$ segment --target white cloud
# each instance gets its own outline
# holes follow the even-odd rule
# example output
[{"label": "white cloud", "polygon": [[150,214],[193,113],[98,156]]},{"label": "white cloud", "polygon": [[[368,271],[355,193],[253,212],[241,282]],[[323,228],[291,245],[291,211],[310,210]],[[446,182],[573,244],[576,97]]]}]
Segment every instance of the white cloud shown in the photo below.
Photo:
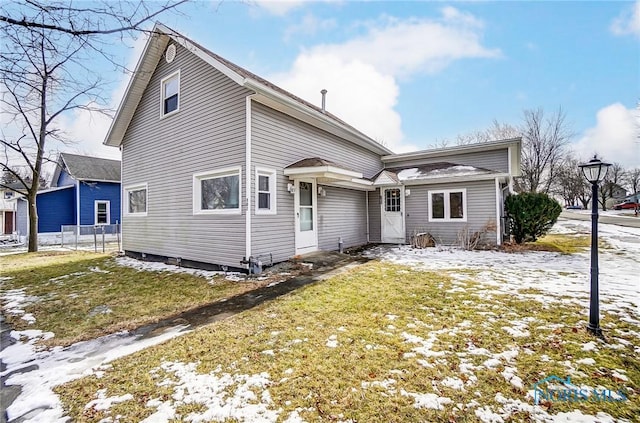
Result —
[{"label": "white cloud", "polygon": [[[283,16],[287,14],[291,11],[297,8],[301,7],[306,3],[310,3],[314,2],[316,3],[321,0],[253,0],[248,2],[250,4],[254,4],[265,10],[269,13],[273,15],[279,16]],[[341,0],[322,0],[328,2],[335,3]]]},{"label": "white cloud", "polygon": [[483,23],[472,15],[447,6],[439,19],[425,19],[411,18],[403,20],[387,16],[381,18],[377,21],[364,23],[366,33],[341,44],[323,44],[308,49],[299,55],[288,72],[270,77],[276,84],[319,106],[321,100],[320,89],[327,89],[327,110],[338,116],[373,138],[382,141],[391,149],[397,152],[413,150],[414,146],[404,144],[401,117],[395,109],[399,94],[398,78],[408,78],[415,74],[439,72],[454,61],[467,58],[492,58],[501,56],[500,50],[485,48],[481,42]]},{"label": "white cloud", "polygon": [[640,0],[637,0],[632,6],[625,9],[618,17],[614,19],[610,27],[611,31],[616,35],[634,35],[640,38]]},{"label": "white cloud", "polygon": [[640,167],[640,141],[637,137],[640,123],[639,110],[629,109],[619,103],[615,103],[601,109],[597,113],[597,119],[596,126],[586,130],[581,138],[573,146],[579,156],[586,159],[596,154],[608,162],[618,162],[625,168]]},{"label": "white cloud", "polygon": [[285,31],[284,36],[284,40],[290,40],[293,36],[298,34],[307,35],[314,35],[322,31],[324,32],[332,30],[337,27],[337,21],[334,19],[320,19],[309,13],[303,17],[300,23],[289,26]]}]

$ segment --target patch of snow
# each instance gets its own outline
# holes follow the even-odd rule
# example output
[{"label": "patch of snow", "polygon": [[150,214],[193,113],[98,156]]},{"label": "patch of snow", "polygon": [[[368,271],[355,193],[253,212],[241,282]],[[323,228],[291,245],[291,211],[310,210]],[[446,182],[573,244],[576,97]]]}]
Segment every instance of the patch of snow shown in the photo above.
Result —
[{"label": "patch of snow", "polygon": [[519,389],[523,389],[523,382],[521,378],[516,375],[516,368],[512,367],[505,367],[505,368],[501,373],[505,380],[515,387]]},{"label": "patch of snow", "polygon": [[36,320],[32,314],[30,313],[25,314],[24,308],[39,301],[39,297],[27,295],[24,288],[8,290],[3,293],[1,298],[4,303],[3,309],[6,313],[17,316],[22,316],[21,318],[31,324],[35,323]]},{"label": "patch of snow", "polygon": [[234,273],[218,271],[211,271],[182,267],[158,262],[144,261],[138,260],[128,257],[116,257],[116,263],[121,266],[129,267],[143,271],[166,272],[190,274],[196,276],[200,276],[210,280],[223,275],[227,280],[236,281],[245,281],[244,275],[238,273]]},{"label": "patch of snow", "polygon": [[331,335],[326,342],[326,346],[330,348],[336,348],[339,344],[337,340],[337,335]]},{"label": "patch of snow", "polygon": [[423,408],[438,410],[443,410],[445,405],[451,404],[452,402],[451,398],[438,396],[437,394],[429,393],[424,394],[408,392],[403,389],[400,392],[402,396],[414,397],[414,407],[418,409]]},{"label": "patch of snow", "polygon": [[450,387],[450,388],[458,390],[464,390],[464,383],[461,379],[453,377],[447,377],[440,382],[444,386]]},{"label": "patch of snow", "polygon": [[282,410],[275,410],[270,408],[273,403],[267,388],[271,383],[268,373],[250,375],[223,373],[216,371],[205,374],[198,374],[196,369],[199,363],[163,362],[159,368],[167,374],[167,378],[157,385],[162,386],[172,386],[173,392],[171,399],[160,405],[163,409],[158,408],[153,415],[153,420],[143,420],[147,422],[167,422],[175,417],[175,409],[185,404],[197,404],[202,406],[205,410],[201,412],[192,412],[182,418],[190,422],[219,421],[234,419],[238,421],[259,422],[275,422]]},{"label": "patch of snow", "polygon": [[583,345],[581,349],[583,351],[593,351],[599,349],[594,341],[591,341],[584,344]]},{"label": "patch of snow", "polygon": [[597,362],[592,358],[584,358],[576,361],[576,363],[581,364],[589,365],[593,365]]},{"label": "patch of snow", "polygon": [[[6,364],[6,369],[0,373],[0,378],[8,375],[5,385],[17,385],[21,387],[21,393],[6,410],[9,421],[29,413],[32,420],[50,422],[65,421],[62,405],[52,389],[56,386],[92,373],[103,364],[183,334],[186,325],[167,329],[157,336],[145,338],[141,335],[133,336],[125,332],[110,335],[92,340],[77,343],[65,348],[58,347],[40,352],[34,343],[52,338],[54,333],[37,330],[12,331],[10,336],[19,341],[0,350],[0,359]],[[19,369],[32,365],[34,370],[20,373]]]},{"label": "patch of snow", "polygon": [[112,272],[105,270],[98,268],[100,267],[94,266],[96,267],[91,267],[88,269],[92,272],[107,274]]},{"label": "patch of snow", "polygon": [[498,414],[494,412],[490,406],[484,406],[484,407],[476,409],[474,413],[482,422],[487,423],[503,423],[504,419]]},{"label": "patch of snow", "polygon": [[624,375],[620,372],[624,372],[624,371],[617,369],[611,372],[613,377],[623,381],[626,382],[630,381],[629,380],[629,378],[625,375]]},{"label": "patch of snow", "polygon": [[34,324],[36,321],[35,317],[30,313],[25,313],[25,314],[21,316],[21,319],[26,321],[29,325]]},{"label": "patch of snow", "polygon": [[275,354],[273,350],[265,350],[261,352],[262,354],[267,355],[274,356]]},{"label": "patch of snow", "polygon": [[85,405],[84,409],[89,409],[93,408],[96,410],[106,410],[110,408],[114,404],[120,403],[131,400],[134,398],[132,394],[128,393],[120,396],[108,397],[106,396],[107,388],[101,389],[96,392],[97,399],[91,401]]}]

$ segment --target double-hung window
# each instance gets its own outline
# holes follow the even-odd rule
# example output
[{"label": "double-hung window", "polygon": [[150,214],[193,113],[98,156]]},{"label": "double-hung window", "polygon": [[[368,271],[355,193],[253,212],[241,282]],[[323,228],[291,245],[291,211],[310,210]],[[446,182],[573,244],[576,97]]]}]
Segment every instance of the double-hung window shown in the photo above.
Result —
[{"label": "double-hung window", "polygon": [[162,110],[162,116],[166,116],[173,113],[177,112],[179,109],[180,81],[180,72],[178,71],[162,79],[161,84]]},{"label": "double-hung window", "polygon": [[97,200],[94,202],[95,216],[95,220],[94,218],[95,225],[106,225],[110,223],[110,201],[104,200]]},{"label": "double-hung window", "polygon": [[459,221],[466,222],[467,218],[467,208],[466,189],[458,189],[454,190],[428,191],[429,205],[429,222],[446,221]]},{"label": "double-hung window", "polygon": [[125,214],[132,216],[147,216],[147,184],[143,184],[124,188]]},{"label": "double-hung window", "polygon": [[241,210],[241,171],[239,167],[234,167],[196,174],[193,177],[193,214],[239,214]]},{"label": "double-hung window", "polygon": [[256,168],[256,214],[276,214],[276,171],[272,169]]}]

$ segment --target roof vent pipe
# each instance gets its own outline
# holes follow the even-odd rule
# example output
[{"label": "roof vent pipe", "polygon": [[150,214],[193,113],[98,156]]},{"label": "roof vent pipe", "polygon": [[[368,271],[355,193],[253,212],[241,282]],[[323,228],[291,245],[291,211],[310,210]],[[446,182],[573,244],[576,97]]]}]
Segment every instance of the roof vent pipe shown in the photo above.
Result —
[{"label": "roof vent pipe", "polygon": [[322,111],[325,112],[326,110],[326,95],[327,91],[326,89],[322,89],[321,91],[322,99]]}]

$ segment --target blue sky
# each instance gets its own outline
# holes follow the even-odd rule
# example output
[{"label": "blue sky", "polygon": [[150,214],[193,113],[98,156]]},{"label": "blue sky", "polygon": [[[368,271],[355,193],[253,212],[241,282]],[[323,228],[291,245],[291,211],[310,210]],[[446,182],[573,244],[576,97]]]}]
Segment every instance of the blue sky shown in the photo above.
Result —
[{"label": "blue sky", "polygon": [[[575,133],[573,148],[581,158],[597,152],[607,160],[621,162],[625,167],[640,166],[640,144],[635,137],[636,108],[640,97],[640,2],[447,2],[256,1],[250,2],[196,3],[180,9],[182,13],[165,15],[159,20],[224,57],[264,77],[314,103],[320,104],[320,89],[327,88],[327,109],[398,152],[427,148],[444,139],[490,126],[494,119],[506,123],[519,124],[523,110],[541,107],[549,114],[562,106]],[[97,119],[90,121],[91,130],[79,128],[86,119],[76,119],[69,131],[86,140],[78,148],[87,153],[113,156],[117,153],[99,145],[109,124]],[[114,53],[124,61],[134,64],[143,43],[130,43],[135,47],[114,46]],[[112,103],[119,103],[125,80],[110,74],[113,82]]]}]

